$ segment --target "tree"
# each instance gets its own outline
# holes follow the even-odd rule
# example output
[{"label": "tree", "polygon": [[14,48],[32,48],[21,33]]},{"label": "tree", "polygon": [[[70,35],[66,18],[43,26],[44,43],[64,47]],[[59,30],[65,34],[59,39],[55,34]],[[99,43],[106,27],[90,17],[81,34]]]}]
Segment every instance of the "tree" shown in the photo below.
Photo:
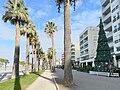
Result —
[{"label": "tree", "polygon": [[22,28],[21,26],[21,35],[25,35],[26,33],[26,61],[25,70],[25,74],[27,74],[28,76],[29,72],[29,54],[30,50],[29,52],[30,48],[30,38],[34,33],[35,32],[33,22],[31,21],[30,20],[28,24],[24,24]]},{"label": "tree", "polygon": [[36,49],[37,61],[37,66],[39,72],[40,59],[40,42],[38,40],[36,44]]},{"label": "tree", "polygon": [[100,23],[99,28],[100,29],[99,32],[98,44],[97,49],[97,54],[95,60],[95,69],[98,71],[103,71],[101,72],[109,71],[109,65],[112,64],[112,57],[110,52],[110,48],[109,48],[107,40],[104,29],[103,30],[103,26],[102,19],[100,19]]},{"label": "tree", "polygon": [[54,73],[55,69],[55,61],[54,48],[54,32],[59,30],[57,30],[57,27],[54,22],[50,22],[48,21],[47,23],[44,31],[46,32],[51,39],[52,41],[52,49],[53,53],[52,64],[52,70]]},{"label": "tree", "polygon": [[58,8],[58,12],[60,12],[60,8],[62,8],[60,6],[63,2],[64,4],[64,61],[65,59],[64,68],[64,82],[66,86],[71,86],[73,83],[72,66],[71,57],[71,30],[70,15],[70,5],[74,4],[74,9],[75,11],[76,1],[78,0],[56,0],[57,2],[56,1]]},{"label": "tree", "polygon": [[38,70],[38,66],[37,55],[37,51],[36,46],[38,43],[38,36],[36,32],[35,33],[32,37],[31,39],[32,51],[34,64],[34,71],[37,72]]},{"label": "tree", "polygon": [[12,23],[10,24],[16,25],[16,29],[15,44],[15,48],[14,57],[14,61],[12,71],[12,78],[16,78],[19,77],[19,62],[20,48],[20,28],[19,30],[21,24],[28,22],[29,16],[27,12],[27,9],[24,4],[23,0],[8,0],[6,4],[7,5],[3,7],[7,9],[7,10],[3,16],[2,18],[4,21],[5,22],[9,21]]},{"label": "tree", "polygon": [[44,67],[43,68],[44,64],[43,66],[44,63],[43,63],[45,59],[45,53],[44,53],[42,48],[41,47],[39,53],[40,51],[39,55],[40,53],[40,60],[42,60],[42,70]]},{"label": "tree", "polygon": [[9,60],[0,58],[0,62],[4,63],[5,67],[5,72],[6,70],[6,66],[8,62],[9,64]]},{"label": "tree", "polygon": [[25,61],[19,61],[19,64],[24,66],[25,65]]},{"label": "tree", "polygon": [[53,52],[52,48],[48,48],[47,53],[47,57],[49,60],[50,69],[52,69],[52,64]]}]

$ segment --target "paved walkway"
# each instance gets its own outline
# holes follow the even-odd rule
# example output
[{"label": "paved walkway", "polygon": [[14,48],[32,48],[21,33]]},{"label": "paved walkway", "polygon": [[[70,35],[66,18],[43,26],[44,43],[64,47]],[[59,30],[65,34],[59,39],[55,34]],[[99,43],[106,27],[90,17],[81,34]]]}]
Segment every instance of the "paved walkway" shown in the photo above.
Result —
[{"label": "paved walkway", "polygon": [[33,84],[29,86],[26,90],[56,90],[56,87],[52,78],[52,72],[51,74],[50,70],[46,70],[43,74],[38,77],[34,83],[33,81]]}]

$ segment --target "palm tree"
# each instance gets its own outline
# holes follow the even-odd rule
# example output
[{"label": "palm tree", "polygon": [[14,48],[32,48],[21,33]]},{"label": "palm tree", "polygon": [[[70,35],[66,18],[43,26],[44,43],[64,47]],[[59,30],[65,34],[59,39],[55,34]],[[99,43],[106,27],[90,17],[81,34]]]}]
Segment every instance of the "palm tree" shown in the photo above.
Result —
[{"label": "palm tree", "polygon": [[75,11],[76,1],[78,0],[57,0],[58,12],[60,12],[60,7],[61,9],[60,4],[64,3],[64,59],[65,57],[64,61],[65,59],[64,68],[64,82],[66,86],[69,86],[73,84],[73,77],[72,72],[71,57],[71,30],[70,15],[70,5],[74,4],[74,9]]},{"label": "palm tree", "polygon": [[3,62],[5,63],[5,72],[6,70],[6,66],[8,62],[9,64],[9,60],[5,59],[4,60]]},{"label": "palm tree", "polygon": [[39,56],[40,54],[40,60],[42,60],[42,69],[44,69],[44,65],[45,57],[45,53],[44,53],[42,48],[40,48],[39,52],[40,52]]},{"label": "palm tree", "polygon": [[57,27],[54,22],[50,22],[48,21],[47,23],[44,31],[46,32],[51,39],[52,41],[52,49],[53,53],[52,64],[52,70],[54,73],[55,69],[55,61],[54,48],[54,32],[59,30],[57,28]]},{"label": "palm tree", "polygon": [[19,61],[19,64],[24,66],[25,65],[25,61]]},{"label": "palm tree", "polygon": [[36,34],[35,26],[32,28],[33,30],[32,34],[30,34],[30,43],[29,43],[32,47],[32,53],[31,51],[32,57],[32,66],[31,64],[32,68],[31,66],[31,72],[34,72],[33,68],[34,70],[34,63],[33,65],[34,61],[34,38]]},{"label": "palm tree", "polygon": [[37,67],[39,72],[39,67],[40,63],[39,65],[40,59],[40,42],[38,40],[36,44],[36,48],[37,60],[37,64],[38,66]]},{"label": "palm tree", "polygon": [[47,57],[49,60],[50,69],[52,69],[52,64],[53,52],[52,48],[48,48],[47,53]]},{"label": "palm tree", "polygon": [[37,56],[37,51],[36,46],[38,43],[38,36],[36,32],[32,37],[31,39],[32,49],[33,58],[34,64],[34,71],[37,72],[38,71],[38,67]]},{"label": "palm tree", "polygon": [[12,72],[12,78],[16,78],[19,77],[19,62],[20,48],[20,28],[19,30],[21,24],[28,22],[28,18],[29,18],[27,11],[27,9],[24,4],[23,0],[8,0],[6,4],[7,5],[3,7],[7,9],[7,10],[3,16],[2,18],[4,21],[5,22],[9,21],[12,23],[10,24],[16,25],[16,30],[15,43],[16,41],[15,45],[14,60]]},{"label": "palm tree", "polygon": [[6,66],[8,62],[9,64],[9,60],[1,58],[0,57],[0,62],[3,63],[4,63],[5,67],[5,72],[6,70]]},{"label": "palm tree", "polygon": [[34,26],[32,21],[28,21],[30,22],[28,24],[24,24],[23,28],[22,26],[21,29],[21,35],[25,35],[26,33],[26,61],[25,70],[25,74],[27,74],[28,76],[29,72],[29,54],[30,50],[29,52],[30,48],[30,38],[32,35],[33,33],[34,35],[35,29],[34,31]]}]

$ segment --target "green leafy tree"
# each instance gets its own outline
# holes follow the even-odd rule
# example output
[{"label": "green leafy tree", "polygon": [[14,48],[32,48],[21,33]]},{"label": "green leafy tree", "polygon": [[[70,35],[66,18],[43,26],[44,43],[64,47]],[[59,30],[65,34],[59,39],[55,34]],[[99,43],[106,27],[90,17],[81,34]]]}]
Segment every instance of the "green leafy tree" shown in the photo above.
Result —
[{"label": "green leafy tree", "polygon": [[32,21],[31,20],[27,23],[29,24],[24,24],[21,28],[21,35],[25,35],[26,33],[26,61],[25,70],[25,74],[27,74],[28,76],[29,72],[29,60],[30,46],[30,37],[33,36],[33,35],[35,32],[34,26],[35,27]]},{"label": "green leafy tree", "polygon": [[3,7],[7,10],[6,11],[2,18],[4,21],[5,22],[10,21],[11,24],[16,25],[16,32],[15,41],[15,45],[14,60],[12,74],[12,78],[16,78],[19,77],[19,62],[20,48],[20,25],[24,24],[24,23],[28,22],[29,17],[27,11],[27,9],[24,4],[23,0],[7,0],[6,6]]},{"label": "green leafy tree", "polygon": [[64,61],[65,59],[64,72],[64,82],[66,86],[71,86],[73,83],[72,66],[71,59],[71,30],[70,15],[70,6],[73,5],[74,6],[74,10],[75,10],[76,2],[77,1],[79,0],[55,0],[57,4],[58,8],[58,12],[60,12],[60,10],[61,6],[60,6],[63,2],[64,6],[64,59],[65,57]]},{"label": "green leafy tree", "polygon": [[110,52],[110,48],[109,48],[107,40],[104,29],[103,30],[103,26],[102,19],[100,19],[99,32],[98,44],[97,49],[97,54],[95,60],[95,69],[98,71],[103,71],[101,72],[108,71],[109,71],[109,67],[111,63],[112,65],[112,57]]},{"label": "green leafy tree", "polygon": [[0,57],[0,62],[4,63],[5,67],[5,72],[6,70],[6,66],[8,62],[9,64],[9,60],[1,58]]},{"label": "green leafy tree", "polygon": [[19,61],[19,64],[24,66],[25,65],[25,61]]},{"label": "green leafy tree", "polygon": [[59,30],[57,28],[57,27],[54,22],[50,22],[48,21],[47,23],[44,31],[46,32],[51,39],[52,41],[52,47],[53,51],[52,49],[53,53],[52,64],[52,70],[54,73],[55,69],[55,60],[54,47],[54,32]]}]

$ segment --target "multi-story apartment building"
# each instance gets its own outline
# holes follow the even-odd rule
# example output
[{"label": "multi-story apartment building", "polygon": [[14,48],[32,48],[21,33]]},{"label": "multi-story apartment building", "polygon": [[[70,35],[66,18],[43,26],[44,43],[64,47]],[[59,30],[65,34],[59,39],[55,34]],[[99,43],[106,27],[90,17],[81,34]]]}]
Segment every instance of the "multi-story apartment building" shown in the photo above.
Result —
[{"label": "multi-story apartment building", "polygon": [[102,5],[102,16],[104,27],[104,29],[106,33],[106,35],[108,39],[108,43],[111,50],[111,54],[113,55],[114,59],[113,58],[114,62],[114,65],[120,67],[120,0],[103,0]]},{"label": "multi-story apartment building", "polygon": [[87,27],[80,35],[79,42],[80,40],[80,64],[82,67],[84,66],[91,65],[89,66],[94,66],[94,62],[96,54],[97,45],[98,39],[98,34],[99,30],[98,27]]},{"label": "multi-story apartment building", "polygon": [[[71,43],[71,61],[74,63],[80,60],[77,59],[81,56],[80,55],[79,51],[80,53],[79,42],[73,42],[75,43]],[[64,65],[64,52],[62,55],[62,60],[61,58],[62,62],[62,65]]]},{"label": "multi-story apartment building", "polygon": [[75,42],[71,44],[71,60],[76,63],[80,60],[77,59],[81,56],[80,55],[79,51],[80,53],[79,42]]}]

